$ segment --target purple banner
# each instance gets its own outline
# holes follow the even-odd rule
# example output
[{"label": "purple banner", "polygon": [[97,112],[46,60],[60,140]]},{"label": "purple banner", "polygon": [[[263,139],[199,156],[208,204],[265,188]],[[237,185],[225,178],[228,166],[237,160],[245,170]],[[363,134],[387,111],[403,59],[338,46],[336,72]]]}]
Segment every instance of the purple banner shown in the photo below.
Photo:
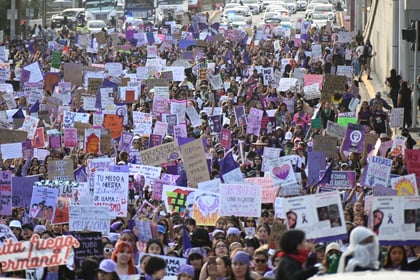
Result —
[{"label": "purple banner", "polygon": [[[320,187],[324,190],[349,189],[354,188],[355,188],[356,184],[356,175],[355,171],[332,171],[330,182],[329,184],[320,184]],[[320,176],[322,176],[324,172],[322,171],[321,170]]]}]

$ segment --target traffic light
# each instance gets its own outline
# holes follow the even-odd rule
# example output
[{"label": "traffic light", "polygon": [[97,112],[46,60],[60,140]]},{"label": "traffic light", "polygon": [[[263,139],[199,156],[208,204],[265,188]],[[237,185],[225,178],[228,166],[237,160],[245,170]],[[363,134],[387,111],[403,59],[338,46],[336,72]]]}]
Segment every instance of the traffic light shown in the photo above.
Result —
[{"label": "traffic light", "polygon": [[[417,21],[415,20],[411,20],[411,22],[408,28],[406,29],[402,29],[402,39],[407,41],[411,43],[411,50],[414,51],[415,49],[416,39],[417,41],[420,37],[418,35],[419,29],[418,31],[417,25]],[[417,48],[420,49],[420,47]]]}]

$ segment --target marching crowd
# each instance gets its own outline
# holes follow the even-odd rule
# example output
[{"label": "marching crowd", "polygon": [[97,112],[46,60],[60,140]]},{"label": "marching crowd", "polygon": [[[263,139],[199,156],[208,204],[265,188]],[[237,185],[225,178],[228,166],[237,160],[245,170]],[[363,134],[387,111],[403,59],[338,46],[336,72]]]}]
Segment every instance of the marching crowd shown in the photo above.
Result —
[{"label": "marching crowd", "polygon": [[[183,81],[168,80],[169,94],[166,102],[183,100],[200,115],[201,126],[193,126],[189,116],[185,116],[187,138],[201,138],[207,156],[210,179],[223,178],[226,168],[223,160],[230,155],[234,160],[234,168],[239,167],[243,178],[268,176],[262,164],[265,147],[281,149],[280,156],[295,155],[294,172],[301,174],[300,195],[316,193],[318,186],[308,182],[307,154],[313,150],[313,137],[327,135],[329,123],[337,123],[339,114],[351,112],[351,99],[360,99],[359,84],[365,79],[370,79],[370,61],[374,56],[373,46],[358,35],[348,42],[338,42],[325,29],[310,28],[299,44],[293,35],[259,34],[258,30],[239,29],[236,40],[222,38],[232,30],[225,29],[225,35],[208,32],[207,43],[183,48],[178,41],[183,35],[194,41],[200,32],[211,29],[205,24],[192,21],[180,31],[167,26],[160,28],[145,24],[134,31],[143,35],[152,31],[165,37],[161,42],[154,42],[158,47],[158,57],[170,66],[182,59],[185,52],[193,52],[193,57],[186,59],[190,67],[185,68]],[[293,227],[293,213],[288,213],[283,220],[275,213],[273,203],[262,204],[261,217],[219,217],[213,226],[198,225],[188,212],[171,213],[158,201],[152,199],[153,186],[145,185],[135,191],[135,199],[129,206],[128,216],[110,220],[110,235],[102,237],[103,259],[87,258],[77,270],[70,264],[35,269],[36,279],[126,279],[131,275],[146,279],[160,280],[165,276],[167,264],[159,255],[186,258],[187,264],[180,265],[176,273],[179,280],[233,279],[238,280],[263,279],[287,280],[306,279],[317,274],[371,270],[420,270],[419,246],[380,246],[374,228],[368,229],[368,209],[363,202],[372,190],[361,183],[361,174],[367,163],[367,152],[344,152],[341,138],[336,144],[335,156],[325,160],[335,170],[356,172],[357,183],[353,189],[344,190],[342,205],[348,237],[342,240],[318,243],[313,240],[306,240],[306,233]],[[104,77],[113,85],[115,102],[121,104],[117,89],[126,77],[135,78],[137,69],[148,65],[148,50],[146,45],[138,45],[137,37],[126,38],[125,34],[105,34],[105,41],[94,50],[79,45],[77,33],[71,32],[66,36],[48,29],[28,41],[6,38],[3,44],[9,51],[6,62],[10,62],[9,76],[3,82],[13,84],[16,108],[8,108],[5,101],[1,103],[2,109],[19,109],[29,115],[37,111],[22,91],[23,67],[38,61],[42,72],[49,72],[52,66],[53,50],[62,51],[59,80],[65,80],[64,67],[67,62],[92,67],[113,62],[122,63],[122,74],[118,77]],[[126,104],[128,118],[122,130],[134,134],[129,151],[121,151],[114,142],[112,150],[96,153],[88,152],[82,141],[78,147],[45,147],[51,154],[43,158],[3,158],[1,162],[2,171],[11,171],[14,176],[39,176],[40,180],[49,180],[48,165],[52,160],[73,159],[75,170],[87,165],[89,160],[100,157],[113,157],[118,165],[142,164],[140,152],[152,148],[150,135],[138,134],[138,127],[133,118],[133,111],[153,114],[155,89],[146,82],[150,79],[163,80],[161,71],[149,72],[148,80],[137,80],[139,91],[138,99]],[[405,149],[414,149],[415,143],[407,128],[411,126],[410,87],[393,69],[387,81],[393,105],[387,103],[379,91],[373,100],[362,100],[356,115],[357,124],[363,125],[366,133],[374,134],[383,142],[391,141],[392,131],[389,126],[390,108],[405,108],[401,135],[406,137]],[[296,84],[285,90],[280,90],[277,83],[267,82],[260,69],[270,68],[282,75],[280,79],[290,78],[303,69],[305,74],[335,76],[338,66],[353,66],[353,75],[344,89],[310,99],[304,94],[303,85]],[[28,241],[35,233],[44,238],[53,238],[69,232],[69,224],[53,224],[49,219],[29,218],[29,209],[13,208],[13,214],[2,216],[2,223],[8,225],[17,240]],[[157,227],[152,240],[141,242],[132,221],[139,218],[138,211],[144,200],[156,208],[142,217]],[[253,107],[264,112],[258,133],[247,131],[246,115],[240,119],[235,108],[242,107],[247,115]],[[86,112],[80,95],[87,91],[82,85],[72,85],[70,102],[65,104],[71,112]],[[386,151],[382,156],[392,159],[392,174],[403,176],[408,173],[402,152],[397,154]],[[37,126],[62,131],[62,120],[56,111],[50,113],[50,122],[40,121]],[[221,144],[221,129],[230,129],[231,139],[228,146]],[[3,272],[6,277],[28,278],[26,271]],[[167,133],[159,144],[177,141],[175,134]],[[219,74],[224,86],[215,88],[211,78]],[[321,57],[310,54],[314,45],[321,45]],[[43,92],[43,98],[58,96],[57,90]],[[212,117],[215,109],[220,107],[219,124]],[[179,186],[189,186],[188,178],[177,182]],[[321,126],[315,127],[313,119],[320,119]],[[255,228],[250,236],[244,228]],[[91,116],[88,122],[93,123],[93,111],[87,111]],[[155,114],[155,120],[162,121],[161,116]],[[142,178],[134,176],[135,184]],[[46,102],[42,97],[37,106]],[[274,234],[280,234],[280,238],[274,239]],[[175,160],[175,166],[183,161]],[[324,35],[330,35],[324,42]]]}]

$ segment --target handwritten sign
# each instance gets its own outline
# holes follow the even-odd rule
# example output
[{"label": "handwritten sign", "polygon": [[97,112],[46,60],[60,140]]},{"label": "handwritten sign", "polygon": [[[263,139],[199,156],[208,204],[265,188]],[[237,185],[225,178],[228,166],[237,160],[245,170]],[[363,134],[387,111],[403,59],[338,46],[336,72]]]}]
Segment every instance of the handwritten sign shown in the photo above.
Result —
[{"label": "handwritten sign", "polygon": [[365,186],[375,187],[378,186],[387,187],[388,180],[391,170],[392,164],[392,160],[383,157],[373,156],[369,158],[368,163],[367,170],[367,174],[362,183]]},{"label": "handwritten sign", "polygon": [[71,205],[69,215],[69,227],[70,231],[82,231],[87,230],[100,232],[106,236],[109,232],[109,222],[111,218],[110,215],[110,208],[107,206],[99,206],[91,207],[93,206],[75,205]]},{"label": "handwritten sign", "polygon": [[0,260],[2,267],[2,271],[6,272],[22,270],[38,268],[53,266],[66,265],[71,255],[72,248],[78,248],[80,244],[77,239],[72,236],[60,236],[55,238],[43,239],[38,235],[33,235],[29,241],[21,241],[17,242],[11,239],[6,239],[3,244],[2,248],[0,250]]},{"label": "handwritten sign", "polygon": [[73,167],[73,162],[70,158],[65,160],[54,160],[49,162],[48,167],[48,174],[49,178],[53,180],[64,181],[72,181],[74,180]]},{"label": "handwritten sign", "polygon": [[222,184],[220,188],[220,197],[219,216],[229,216],[233,215],[243,217],[261,217],[261,194],[260,187],[255,185],[235,184]]},{"label": "handwritten sign", "polygon": [[144,150],[140,152],[140,155],[142,163],[146,165],[158,165],[171,161],[176,160],[181,157],[180,156],[180,151],[178,146],[176,142],[171,142],[164,144],[154,147],[150,149]]},{"label": "handwritten sign", "polygon": [[187,174],[188,182],[190,186],[196,187],[199,182],[207,181],[211,179],[210,178],[208,170],[207,163],[203,147],[203,143],[201,139],[197,139],[193,141],[183,145],[180,148],[184,164],[185,169]]},{"label": "handwritten sign", "polygon": [[12,213],[12,175],[11,171],[4,171],[0,172],[0,214],[3,215],[11,215]]},{"label": "handwritten sign", "polygon": [[114,172],[94,172],[94,199],[93,201],[95,206],[108,206],[110,210],[110,215],[113,217],[118,216],[125,217],[127,214],[128,181],[128,173]]},{"label": "handwritten sign", "polygon": [[78,240],[80,245],[79,247],[74,249],[74,262],[77,268],[81,268],[83,263],[87,257],[95,257],[98,259],[103,259],[103,253],[102,234],[99,232],[71,232],[70,234]]}]

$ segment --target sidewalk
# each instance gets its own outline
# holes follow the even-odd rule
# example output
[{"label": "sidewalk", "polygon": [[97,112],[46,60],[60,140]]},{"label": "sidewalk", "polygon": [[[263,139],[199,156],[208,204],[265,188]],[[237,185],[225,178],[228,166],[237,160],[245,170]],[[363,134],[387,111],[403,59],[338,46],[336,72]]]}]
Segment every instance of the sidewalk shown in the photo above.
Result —
[{"label": "sidewalk", "polygon": [[[362,75],[362,77],[363,83],[360,83],[359,86],[363,86],[363,84],[366,89],[369,97],[371,99],[375,98],[375,95],[377,91],[381,92],[381,97],[384,99],[392,106],[392,99],[387,96],[388,90],[386,86],[384,81],[379,78],[378,77],[376,73],[372,72],[371,75],[372,80],[368,80],[366,74]],[[418,129],[413,129],[415,130],[410,132],[410,133],[413,139],[417,142],[416,147],[416,148],[420,148],[420,135],[418,131]],[[393,129],[394,135],[400,135],[401,131],[401,130],[397,129]],[[418,114],[417,121],[419,124],[420,122],[420,114]]]}]

